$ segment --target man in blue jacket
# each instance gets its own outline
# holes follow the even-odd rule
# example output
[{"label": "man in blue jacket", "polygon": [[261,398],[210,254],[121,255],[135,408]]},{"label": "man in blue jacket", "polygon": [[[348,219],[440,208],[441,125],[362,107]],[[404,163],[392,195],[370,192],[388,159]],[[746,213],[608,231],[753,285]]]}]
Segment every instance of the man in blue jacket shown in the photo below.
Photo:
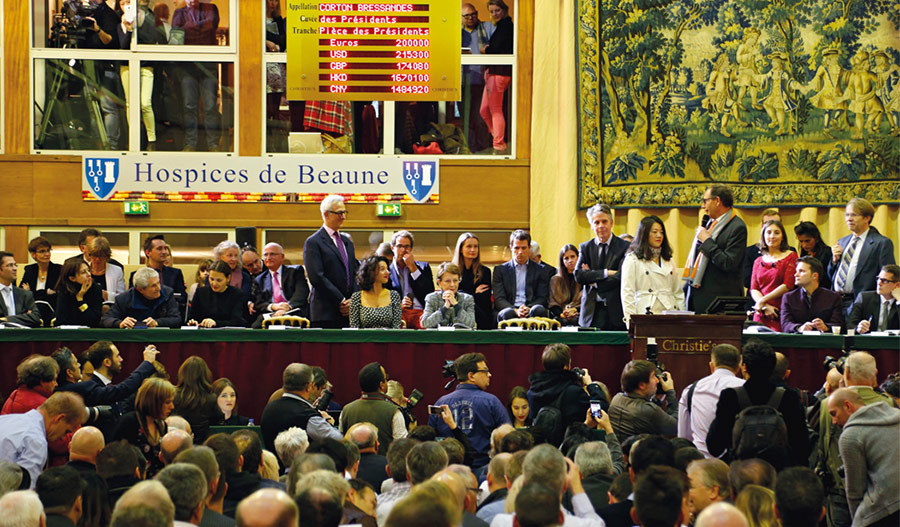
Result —
[{"label": "man in blue jacket", "polygon": [[[461,356],[455,361],[456,372],[459,383],[455,391],[440,397],[434,405],[438,406],[447,405],[452,412],[457,425],[466,435],[476,453],[473,460],[472,468],[477,469],[489,463],[490,436],[492,431],[500,425],[509,423],[509,419],[505,406],[496,396],[485,391],[490,383],[491,374],[483,355],[479,353],[469,353]],[[430,415],[428,424],[444,437],[453,437],[450,429],[438,415]]]},{"label": "man in blue jacket", "polygon": [[134,287],[117,296],[112,307],[101,319],[101,326],[108,328],[121,328],[132,329],[137,326],[154,327],[177,327],[181,325],[182,319],[172,288],[161,284],[158,272],[150,267],[145,267],[136,271],[133,277],[134,281]]}]

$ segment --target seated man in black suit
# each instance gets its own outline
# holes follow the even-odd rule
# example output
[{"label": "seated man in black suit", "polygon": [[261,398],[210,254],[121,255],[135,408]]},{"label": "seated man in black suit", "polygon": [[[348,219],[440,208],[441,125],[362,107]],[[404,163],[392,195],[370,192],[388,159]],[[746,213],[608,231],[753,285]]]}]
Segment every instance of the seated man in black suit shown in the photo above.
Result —
[{"label": "seated man in black suit", "polygon": [[[181,308],[183,314],[187,299],[185,284],[182,271],[178,268],[165,266],[165,262],[169,255],[169,250],[164,239],[164,235],[151,235],[143,242],[143,251],[146,257],[147,267],[154,269],[159,273],[163,285],[172,289],[176,300]],[[133,287],[133,283],[135,272],[130,273],[129,282],[129,287]]]},{"label": "seated man in black suit", "polygon": [[314,327],[336,328],[349,327],[350,296],[358,288],[355,277],[359,264],[356,259],[353,241],[349,235],[339,232],[347,215],[347,210],[342,195],[329,195],[321,202],[320,209],[325,224],[304,242],[304,261],[311,286],[310,305],[310,319]]},{"label": "seated man in black suit", "polygon": [[241,248],[241,255],[242,267],[248,271],[254,278],[258,277],[264,271],[263,263],[257,250],[254,246],[246,244]]},{"label": "seated man in black suit", "polygon": [[390,271],[390,288],[400,292],[403,297],[402,302],[402,317],[406,322],[408,328],[422,329],[420,319],[424,311],[427,295],[435,291],[435,284],[432,272],[427,262],[416,261],[412,252],[414,245],[414,237],[410,231],[401,230],[394,233],[391,239],[391,245],[394,255],[393,260],[389,267]]},{"label": "seated man in black suit", "polygon": [[252,295],[254,303],[254,311],[260,315],[253,324],[254,329],[260,327],[265,313],[270,313],[274,316],[281,316],[286,312],[295,309],[300,310],[295,314],[305,318],[309,318],[309,288],[304,270],[301,266],[287,266],[283,265],[285,257],[283,247],[276,243],[269,243],[263,248],[264,270],[253,280]]},{"label": "seated man in black suit", "polygon": [[621,299],[621,278],[619,274],[629,243],[612,233],[613,215],[609,205],[597,203],[585,213],[596,237],[580,244],[578,261],[575,270],[575,279],[583,288],[579,318],[579,327],[592,327],[605,330],[626,330]]},{"label": "seated man in black suit", "polygon": [[547,306],[549,299],[549,278],[546,272],[541,266],[530,260],[531,236],[526,230],[515,230],[510,237],[511,260],[494,268],[492,283],[495,309],[498,321],[508,320],[516,318],[547,317],[549,313]]},{"label": "seated man in black suit", "polygon": [[893,241],[879,233],[875,227],[870,226],[875,210],[871,203],[861,198],[853,198],[847,204],[844,215],[845,221],[851,233],[841,239],[832,246],[832,260],[828,266],[828,274],[831,280],[833,290],[842,295],[842,303],[845,315],[849,314],[851,305],[858,294],[868,289],[875,281],[876,276],[884,265],[895,264]]},{"label": "seated man in black suit", "polygon": [[895,330],[900,329],[900,306],[893,293],[900,285],[900,265],[889,264],[882,267],[880,272],[876,279],[876,290],[863,292],[858,295],[852,306],[847,325],[848,329],[855,329],[857,333],[864,334],[873,331]]},{"label": "seated man in black suit", "polygon": [[342,434],[333,426],[333,419],[324,411],[317,411],[310,401],[310,393],[314,388],[312,368],[306,364],[290,363],[283,372],[283,396],[266,405],[261,418],[261,429],[265,449],[271,452],[275,452],[275,440],[279,433],[293,426],[306,430],[310,442],[327,439],[343,440]]},{"label": "seated man in black suit", "polygon": [[39,327],[41,323],[40,313],[36,306],[32,292],[15,286],[17,270],[14,254],[0,250],[0,324],[8,322],[28,327]]},{"label": "seated man in black suit", "polygon": [[[85,228],[79,233],[78,244],[82,255],[75,255],[66,259],[64,263],[74,260],[83,259],[86,263],[90,264],[89,250],[93,239],[98,237],[103,236],[102,232],[94,228]],[[108,263],[124,269],[123,264],[112,258],[109,258]]]},{"label": "seated man in black suit", "polygon": [[795,288],[782,296],[781,311],[780,315],[782,332],[787,333],[796,333],[817,330],[821,332],[827,332],[834,326],[841,327],[843,320],[843,311],[841,305],[841,298],[839,294],[826,288],[819,287],[819,277],[824,271],[820,263],[815,257],[805,256],[798,259],[795,274]]},{"label": "seated man in black suit", "polygon": [[134,287],[117,296],[112,307],[101,319],[101,326],[109,328],[124,328],[131,329],[136,326],[157,327],[179,327],[182,322],[181,312],[174,297],[172,288],[161,284],[158,273],[152,268],[146,267],[137,270],[133,276],[134,282]]},{"label": "seated man in black suit", "polygon": [[685,267],[686,295],[686,304],[688,309],[698,314],[706,314],[710,304],[719,296],[744,296],[743,284],[740,279],[747,242],[747,229],[745,224],[735,213],[733,209],[734,196],[730,186],[716,182],[707,188],[702,199],[702,207],[705,212],[704,222],[697,229],[694,241]]}]

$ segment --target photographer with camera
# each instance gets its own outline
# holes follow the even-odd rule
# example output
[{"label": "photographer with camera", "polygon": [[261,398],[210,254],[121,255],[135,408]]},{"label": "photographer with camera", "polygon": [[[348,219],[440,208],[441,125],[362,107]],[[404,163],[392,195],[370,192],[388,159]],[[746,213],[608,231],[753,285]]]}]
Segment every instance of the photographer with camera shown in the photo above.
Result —
[{"label": "photographer with camera", "polygon": [[373,362],[366,365],[359,371],[358,378],[362,394],[360,398],[346,405],[340,415],[340,430],[342,434],[347,432],[354,424],[364,422],[373,423],[378,430],[378,455],[385,455],[392,441],[407,436],[406,422],[399,406],[386,395],[388,377],[384,367],[377,362]]},{"label": "photographer with camera", "polygon": [[[850,513],[844,486],[844,469],[839,450],[839,441],[842,427],[835,424],[828,408],[828,397],[820,402],[819,438],[817,444],[817,454],[816,471],[825,486],[826,494],[826,519],[829,527],[850,527],[853,519]],[[885,401],[890,406],[894,406],[892,399],[887,395],[874,391],[877,384],[877,369],[874,357],[868,353],[860,351],[825,364],[833,365],[835,369],[843,374],[843,384],[861,396],[863,404],[867,405]]]},{"label": "photographer with camera", "polygon": [[[89,0],[90,4],[84,1],[71,0],[66,4],[77,14],[73,17],[80,21],[80,25],[85,31],[78,43],[78,47],[89,49],[114,50],[119,49],[118,27],[122,18],[102,0]],[[120,77],[120,61],[92,61],[100,88],[99,101],[110,149],[116,150],[120,148],[120,138],[126,135],[123,116],[125,105],[124,89]],[[89,75],[87,69],[84,74]],[[95,80],[88,78],[89,82]],[[83,61],[86,65],[89,61]]]},{"label": "photographer with camera", "polygon": [[530,388],[527,393],[531,421],[536,427],[548,422],[537,417],[545,407],[556,408],[560,413],[559,420],[553,419],[549,425],[553,430],[543,430],[550,442],[558,444],[569,425],[583,421],[592,400],[599,401],[603,410],[609,410],[609,398],[599,383],[592,380],[587,370],[572,367],[571,349],[565,344],[557,343],[546,346],[542,353],[542,363],[544,370],[533,374],[529,377]]},{"label": "photographer with camera", "polygon": [[[433,406],[448,406],[454,422],[468,438],[475,453],[471,469],[476,470],[486,465],[489,461],[490,437],[493,430],[503,424],[509,424],[509,417],[504,405],[496,396],[485,391],[490,383],[491,375],[484,356],[479,353],[466,353],[455,360],[456,377],[459,383],[454,391],[441,397],[435,402]],[[441,414],[431,414],[427,423],[436,430],[439,436],[450,437],[454,434]]]},{"label": "photographer with camera", "polygon": [[[645,360],[632,360],[624,367],[621,377],[622,393],[615,394],[608,410],[613,428],[621,441],[625,441],[630,436],[644,433],[664,435],[675,435],[677,431],[677,420],[678,406],[672,378],[668,372],[662,371],[653,363]],[[665,394],[665,411],[653,399],[661,391]]]}]

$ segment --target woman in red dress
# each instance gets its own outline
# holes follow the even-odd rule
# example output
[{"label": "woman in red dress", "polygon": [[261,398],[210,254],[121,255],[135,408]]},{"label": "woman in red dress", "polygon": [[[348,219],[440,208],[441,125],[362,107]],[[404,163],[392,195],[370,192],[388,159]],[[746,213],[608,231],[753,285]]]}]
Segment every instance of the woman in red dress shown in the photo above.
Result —
[{"label": "woman in red dress", "polygon": [[754,263],[751,278],[750,294],[755,302],[753,321],[761,323],[776,331],[781,331],[779,311],[781,303],[781,296],[794,288],[794,276],[797,259],[797,254],[789,247],[783,225],[779,220],[769,220],[764,226],[759,243],[761,254]]}]

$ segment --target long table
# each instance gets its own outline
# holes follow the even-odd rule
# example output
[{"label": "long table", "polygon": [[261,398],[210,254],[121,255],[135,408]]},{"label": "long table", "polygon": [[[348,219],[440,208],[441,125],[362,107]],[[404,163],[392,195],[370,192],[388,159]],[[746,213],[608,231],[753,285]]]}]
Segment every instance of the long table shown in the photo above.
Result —
[{"label": "long table", "polygon": [[[115,380],[120,380],[141,362],[143,346],[153,342],[161,352],[159,357],[176,385],[178,367],[189,356],[198,355],[207,361],[215,377],[229,377],[238,388],[239,413],[258,420],[271,393],[281,386],[282,371],[289,362],[300,362],[323,367],[334,386],[335,400],[344,405],[359,396],[357,373],[362,366],[373,361],[381,362],[391,378],[402,383],[407,395],[415,387],[425,394],[415,415],[421,420],[426,418],[425,407],[445,392],[441,368],[446,360],[452,360],[465,352],[483,353],[493,376],[488,390],[505,402],[507,395],[515,385],[528,386],[528,375],[541,369],[541,351],[548,343],[563,342],[573,347],[573,365],[588,369],[592,377],[605,383],[613,393],[619,390],[621,370],[631,357],[630,341],[626,332],[493,331],[381,330],[298,330],[200,329],[188,330],[155,328],[143,330],[96,329],[0,329],[0,393],[5,397],[15,386],[17,363],[30,354],[49,354],[63,344],[78,355],[95,341],[110,340],[116,344],[124,358],[123,371]],[[789,357],[791,371],[791,386],[815,390],[825,381],[822,363],[826,355],[839,356],[850,342],[840,335],[798,335],[774,334],[758,336]],[[900,369],[900,337],[855,336],[852,347],[872,352],[879,363],[879,380]],[[675,378],[677,391],[708,372],[699,370],[686,378]]]}]

